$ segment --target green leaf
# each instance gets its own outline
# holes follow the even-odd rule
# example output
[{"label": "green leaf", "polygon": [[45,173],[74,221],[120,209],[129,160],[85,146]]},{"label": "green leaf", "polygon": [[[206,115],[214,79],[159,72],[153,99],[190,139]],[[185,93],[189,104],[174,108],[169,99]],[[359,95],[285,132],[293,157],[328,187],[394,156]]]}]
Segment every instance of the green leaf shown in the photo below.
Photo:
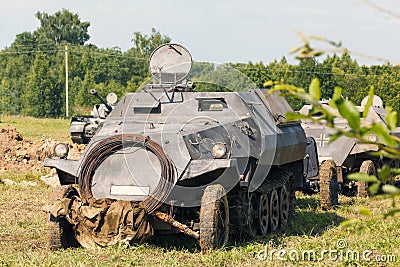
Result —
[{"label": "green leaf", "polygon": [[351,180],[360,181],[372,182],[376,182],[378,181],[377,177],[373,175],[369,175],[365,173],[363,173],[357,172],[359,173],[355,173],[349,174],[347,178]]},{"label": "green leaf", "polygon": [[263,85],[265,87],[269,87],[274,85],[273,81],[269,80],[270,81],[266,81]]},{"label": "green leaf", "polygon": [[302,119],[307,119],[308,117],[309,116],[298,113],[288,112],[284,115],[286,116],[286,121],[296,121]]},{"label": "green leaf", "polygon": [[309,44],[309,42],[307,38],[302,32],[298,31],[297,33],[300,37],[305,45],[308,46]]},{"label": "green leaf", "polygon": [[310,39],[321,41],[325,40],[324,39],[324,37],[320,36],[316,36],[312,35],[314,36],[310,36]]},{"label": "green leaf", "polygon": [[394,147],[397,146],[397,142],[390,136],[388,129],[385,125],[381,124],[378,124],[374,123],[371,128],[372,130],[377,136],[380,142],[385,145],[390,147]]},{"label": "green leaf", "polygon": [[378,193],[379,189],[380,183],[375,183],[371,185],[370,185],[368,189],[371,195],[376,195]]},{"label": "green leaf", "polygon": [[388,126],[391,131],[395,131],[397,123],[397,112],[392,110],[392,108],[388,106],[389,107],[386,107],[387,114],[385,119]]},{"label": "green leaf", "polygon": [[336,101],[335,102],[335,103],[340,114],[343,117],[347,120],[350,127],[355,130],[358,131],[360,128],[361,123],[360,118],[360,114],[357,108],[351,102],[347,100],[340,99]]},{"label": "green leaf", "polygon": [[392,168],[391,171],[392,173],[398,175],[396,174],[400,174],[400,168]]},{"label": "green leaf", "polygon": [[396,186],[387,184],[388,185],[384,185],[383,184],[382,189],[385,193],[399,195],[400,193],[400,189],[397,187]]},{"label": "green leaf", "polygon": [[374,89],[373,85],[372,87],[371,85],[369,92],[368,100],[364,108],[363,115],[364,119],[368,114],[368,112],[373,103]]},{"label": "green leaf", "polygon": [[309,87],[309,93],[313,98],[316,101],[320,100],[321,94],[320,87],[320,83],[318,79],[314,78],[311,83]]},{"label": "green leaf", "polygon": [[334,88],[334,94],[333,92],[332,98],[329,103],[333,108],[337,108],[336,105],[336,101],[343,99],[342,94],[342,89],[343,88],[335,86],[337,87]]},{"label": "green leaf", "polygon": [[353,225],[358,223],[361,221],[358,219],[347,219],[349,220],[345,220],[342,222],[340,224],[341,227],[346,227],[353,226]]},{"label": "green leaf", "polygon": [[368,208],[364,207],[360,207],[359,210],[360,214],[364,215],[365,216],[371,216],[371,212]]},{"label": "green leaf", "polygon": [[292,54],[297,52],[301,50],[302,48],[302,46],[298,46],[300,47],[295,47],[289,50],[289,53]]},{"label": "green leaf", "polygon": [[384,164],[381,169],[378,170],[379,178],[383,181],[387,181],[390,177],[391,171],[388,165],[386,164]]}]

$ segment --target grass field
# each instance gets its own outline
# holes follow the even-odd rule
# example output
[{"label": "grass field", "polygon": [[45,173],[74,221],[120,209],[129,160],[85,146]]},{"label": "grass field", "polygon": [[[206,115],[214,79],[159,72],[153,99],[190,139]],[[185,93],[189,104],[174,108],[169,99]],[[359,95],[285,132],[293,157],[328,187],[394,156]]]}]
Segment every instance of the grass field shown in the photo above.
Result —
[{"label": "grass field", "polygon": [[[369,266],[398,266],[400,262],[400,222],[399,217],[383,219],[377,216],[366,218],[358,213],[358,206],[365,206],[377,214],[391,207],[391,200],[378,197],[367,199],[340,197],[341,206],[336,211],[323,211],[318,208],[318,197],[297,194],[297,204],[295,220],[285,230],[254,240],[230,246],[221,250],[201,253],[195,240],[179,235],[158,237],[145,244],[129,246],[125,245],[117,245],[94,251],[81,248],[50,252],[47,242],[46,229],[46,215],[40,209],[45,205],[52,189],[41,183],[35,187],[24,187],[20,185],[0,185],[0,266],[161,266],[285,266],[289,265],[298,266],[346,266],[350,265]],[[347,219],[362,219],[362,223],[349,227],[339,227],[340,222]],[[315,251],[316,259],[312,260],[308,256],[311,251]],[[288,261],[282,261],[278,256],[279,250],[287,253],[280,257]],[[385,258],[385,262],[375,262],[376,257]],[[345,255],[350,251],[359,255],[359,260],[352,254]],[[332,255],[327,254],[324,250],[333,251]],[[299,253],[297,259],[295,252]],[[363,258],[364,253],[368,254]]]},{"label": "grass field", "polygon": [[40,140],[44,136],[48,139],[50,138],[59,141],[69,141],[69,126],[70,120],[64,119],[54,119],[36,118],[30,117],[8,116],[0,116],[0,129],[8,125],[15,127],[21,134],[25,139],[34,141],[35,140]]},{"label": "grass field", "polygon": [[[181,235],[159,236],[147,243],[138,245],[117,245],[98,250],[89,250],[80,248],[56,251],[50,251],[47,241],[46,228],[47,217],[40,209],[46,204],[52,189],[39,181],[39,177],[28,173],[4,172],[0,174],[0,179],[11,179],[17,182],[24,180],[38,181],[38,185],[34,187],[24,186],[20,183],[15,185],[0,184],[0,266],[400,266],[400,215],[384,219],[378,215],[393,207],[391,199],[386,199],[382,196],[367,199],[340,197],[340,206],[336,210],[326,211],[321,210],[318,205],[318,196],[308,196],[298,193],[296,203],[296,215],[293,222],[284,230],[250,241],[232,245],[220,250],[201,253],[195,240]],[[10,124],[16,127],[26,139],[40,139],[42,134],[58,140],[68,140],[68,120],[56,120],[10,117],[1,117],[0,127]],[[345,227],[340,226],[341,221],[359,219],[360,223]],[[374,216],[366,217],[360,214],[359,207],[369,208]],[[396,198],[395,207],[399,209],[400,196]]]}]

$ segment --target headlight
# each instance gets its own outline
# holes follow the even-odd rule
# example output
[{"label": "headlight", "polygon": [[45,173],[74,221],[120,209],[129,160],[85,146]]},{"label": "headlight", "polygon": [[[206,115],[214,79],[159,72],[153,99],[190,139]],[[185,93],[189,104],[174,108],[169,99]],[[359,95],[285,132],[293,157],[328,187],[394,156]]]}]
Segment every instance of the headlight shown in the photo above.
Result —
[{"label": "headlight", "polygon": [[226,153],[226,145],[222,143],[215,143],[212,148],[212,153],[213,157],[218,159],[223,157]]},{"label": "headlight", "polygon": [[66,158],[68,154],[69,150],[69,147],[67,143],[58,143],[54,148],[54,152],[55,156],[62,158]]}]

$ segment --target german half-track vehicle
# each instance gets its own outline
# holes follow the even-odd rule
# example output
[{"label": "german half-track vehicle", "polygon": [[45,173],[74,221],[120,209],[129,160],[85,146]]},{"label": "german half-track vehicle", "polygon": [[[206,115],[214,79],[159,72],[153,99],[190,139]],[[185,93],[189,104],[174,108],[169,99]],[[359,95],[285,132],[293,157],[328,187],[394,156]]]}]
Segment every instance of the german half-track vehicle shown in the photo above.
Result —
[{"label": "german half-track vehicle", "polygon": [[95,89],[93,89],[89,92],[94,96],[95,96],[100,100],[101,104],[95,104],[92,111],[91,110],[91,115],[81,115],[72,117],[70,124],[70,134],[72,142],[80,144],[87,144],[94,135],[98,128],[101,127],[102,123],[113,109],[114,105],[117,101],[117,97],[115,93],[109,93],[105,101],[100,95],[99,95]]},{"label": "german half-track vehicle", "polygon": [[[377,145],[360,143],[355,139],[347,137],[342,137],[331,143],[329,141],[330,136],[337,131],[322,124],[313,123],[309,120],[303,120],[302,125],[307,135],[314,138],[317,146],[320,169],[320,176],[321,180],[325,176],[334,176],[330,180],[334,182],[330,185],[330,195],[328,190],[326,195],[325,201],[329,201],[329,195],[332,196],[332,192],[338,190],[348,195],[357,195],[363,197],[368,196],[368,183],[364,181],[354,181],[346,178],[348,174],[356,172],[361,172],[373,175],[377,175],[376,170],[384,164],[398,168],[400,163],[399,160],[388,159],[372,153],[378,150]],[[372,105],[366,117],[361,119],[363,124],[368,124],[377,123],[386,124],[386,111],[381,100],[378,96],[374,96]],[[335,110],[330,107],[327,100],[322,100],[321,104],[335,115],[335,126],[339,129],[345,130],[349,128],[347,121]],[[307,115],[311,107],[310,105],[305,105],[298,111],[302,114]],[[357,108],[362,114],[368,98],[367,96]],[[311,182],[311,188],[318,192],[318,178]],[[377,136],[372,134],[367,138],[373,142],[377,141]],[[392,135],[400,136],[400,128],[397,129]],[[332,199],[333,203],[338,198]]]},{"label": "german half-track vehicle", "polygon": [[[47,159],[44,166],[56,168],[62,188],[55,191],[53,202],[62,198],[80,198],[83,206],[93,203],[92,199],[108,199],[136,203],[144,206],[150,226],[155,233],[180,231],[199,239],[201,249],[219,248],[227,244],[229,239],[242,239],[266,234],[288,224],[294,211],[294,193],[297,188],[302,188],[306,185],[304,177],[318,175],[318,168],[309,167],[310,157],[317,161],[316,154],[306,155],[307,138],[299,122],[284,122],[284,114],[291,109],[285,99],[274,93],[266,99],[267,90],[255,88],[245,92],[196,92],[187,77],[192,65],[191,54],[183,47],[176,44],[165,44],[154,50],[150,60],[150,69],[155,81],[144,86],[141,91],[126,94],[105,119],[102,126],[90,140],[80,159],[76,161],[64,159],[64,151],[61,147],[56,154],[61,158]],[[54,248],[71,246],[74,242],[67,236],[74,235],[81,245],[82,234],[77,235],[77,223],[70,219],[71,212],[66,212],[65,217],[50,213],[50,242]],[[96,216],[92,215],[87,221]]]}]

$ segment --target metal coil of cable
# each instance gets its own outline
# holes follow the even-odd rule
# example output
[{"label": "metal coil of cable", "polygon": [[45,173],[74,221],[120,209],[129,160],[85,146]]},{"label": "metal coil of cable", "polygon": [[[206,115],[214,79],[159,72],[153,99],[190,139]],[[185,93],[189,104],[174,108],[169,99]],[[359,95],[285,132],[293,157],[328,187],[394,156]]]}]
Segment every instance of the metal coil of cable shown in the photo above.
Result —
[{"label": "metal coil of cable", "polygon": [[174,185],[175,179],[175,170],[173,164],[160,145],[148,137],[136,134],[120,134],[99,141],[89,148],[78,170],[78,180],[82,199],[85,201],[93,196],[91,190],[92,179],[95,171],[108,156],[123,148],[123,146],[140,145],[154,154],[159,160],[161,167],[161,176],[157,185],[153,192],[143,201],[148,213],[152,213],[162,205],[170,193]]}]

